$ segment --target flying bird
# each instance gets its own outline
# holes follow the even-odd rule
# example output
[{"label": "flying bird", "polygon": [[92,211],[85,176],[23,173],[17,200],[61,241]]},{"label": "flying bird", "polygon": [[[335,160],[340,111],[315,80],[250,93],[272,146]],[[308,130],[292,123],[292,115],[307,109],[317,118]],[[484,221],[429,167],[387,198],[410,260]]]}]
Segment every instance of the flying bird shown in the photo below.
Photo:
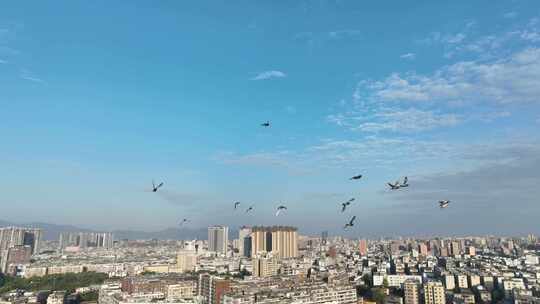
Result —
[{"label": "flying bird", "polygon": [[184,218],[180,223],[179,226],[183,226],[183,224],[188,222],[188,219]]},{"label": "flying bird", "polygon": [[362,175],[358,175],[351,177],[350,180],[357,180],[362,178]]},{"label": "flying bird", "polygon": [[356,218],[356,216],[353,216],[348,223],[345,224],[344,229],[347,229],[348,227],[352,227],[354,226],[354,222]]},{"label": "flying bird", "polygon": [[158,185],[156,186],[154,181],[152,181],[152,185],[153,189],[152,190],[153,192],[157,192],[159,188],[163,186],[164,183],[162,182]]},{"label": "flying bird", "polygon": [[400,189],[401,185],[400,185],[399,181],[397,181],[393,184],[389,182],[387,184],[390,186],[390,190],[396,190]]},{"label": "flying bird", "polygon": [[449,200],[443,200],[439,201],[439,207],[442,209],[448,207],[448,206],[450,202]]},{"label": "flying bird", "polygon": [[269,127],[270,126],[270,122],[268,121],[266,122],[261,124],[261,126],[265,127]]},{"label": "flying bird", "polygon": [[287,210],[287,207],[282,205],[280,205],[277,209],[276,216],[280,216],[278,215],[282,212],[280,211]]},{"label": "flying bird", "polygon": [[356,198],[352,198],[347,201],[341,204],[342,205],[342,209],[341,212],[344,212],[346,210],[347,206],[349,206],[355,199]]},{"label": "flying bird", "polygon": [[408,184],[408,178],[409,177],[405,176],[403,182],[400,186],[401,187],[406,187],[410,186]]},{"label": "flying bird", "polygon": [[241,203],[237,201],[237,202],[234,203],[234,208],[236,211],[237,208],[240,204]]},{"label": "flying bird", "polygon": [[247,213],[253,210],[254,208],[254,206],[251,206],[244,212]]}]

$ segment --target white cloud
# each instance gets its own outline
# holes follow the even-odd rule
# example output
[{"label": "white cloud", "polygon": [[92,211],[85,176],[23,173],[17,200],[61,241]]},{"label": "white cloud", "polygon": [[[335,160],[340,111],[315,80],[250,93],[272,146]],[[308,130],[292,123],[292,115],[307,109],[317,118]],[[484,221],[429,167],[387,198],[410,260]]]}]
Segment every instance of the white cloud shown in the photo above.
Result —
[{"label": "white cloud", "polygon": [[485,113],[474,115],[473,116],[473,117],[483,122],[492,122],[500,118],[505,118],[509,117],[513,114],[512,113],[508,111],[497,111],[493,112]]},{"label": "white cloud", "polygon": [[412,60],[416,58],[416,55],[413,53],[407,53],[400,55],[400,58],[403,59]]},{"label": "white cloud", "polygon": [[513,54],[507,58],[490,62],[462,61],[442,68],[436,71],[431,75],[419,75],[412,73],[403,75],[396,73],[392,74],[383,80],[367,83],[366,89],[371,90],[371,97],[384,101],[427,102],[450,102],[469,103],[480,102],[497,103],[540,102],[540,48],[529,48]]},{"label": "white cloud", "polygon": [[38,77],[33,73],[30,71],[25,69],[21,69],[20,72],[20,78],[30,81],[39,83],[43,83],[46,82],[42,79]]},{"label": "white cloud", "polygon": [[260,73],[251,79],[252,80],[265,80],[275,78],[283,78],[287,76],[284,72],[279,71],[275,70],[271,70],[269,71],[265,71]]},{"label": "white cloud", "polygon": [[445,127],[454,126],[461,122],[461,118],[455,114],[438,114],[431,111],[425,111],[413,108],[410,108],[405,110],[393,109],[383,109],[374,114],[372,119],[375,121],[360,123],[355,129],[367,132],[379,132],[384,131],[401,132],[405,133],[410,132],[415,132],[428,130],[440,127]]}]

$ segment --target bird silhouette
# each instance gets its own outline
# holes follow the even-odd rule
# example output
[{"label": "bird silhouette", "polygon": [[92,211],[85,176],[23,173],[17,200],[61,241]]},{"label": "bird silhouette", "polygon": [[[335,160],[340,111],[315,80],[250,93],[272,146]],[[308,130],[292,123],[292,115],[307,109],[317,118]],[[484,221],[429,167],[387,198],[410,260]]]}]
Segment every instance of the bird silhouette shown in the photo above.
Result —
[{"label": "bird silhouette", "polygon": [[261,124],[261,126],[265,127],[269,127],[270,126],[270,122],[268,121],[266,122]]},{"label": "bird silhouette", "polygon": [[352,198],[347,201],[341,204],[342,206],[341,212],[344,212],[349,205],[356,199],[354,198]]},{"label": "bird silhouette", "polygon": [[348,227],[352,227],[354,226],[354,222],[356,218],[356,216],[353,216],[348,223],[345,224],[344,229],[347,229]]},{"label": "bird silhouette", "polygon": [[189,220],[185,218],[179,223],[179,226],[184,226],[182,225],[186,223],[189,222]]},{"label": "bird silhouette", "polygon": [[450,202],[449,200],[443,200],[439,201],[439,207],[442,209],[448,207],[448,206]]},{"label": "bird silhouette", "polygon": [[237,202],[234,203],[234,208],[236,211],[237,208],[240,204],[241,203],[237,201]]},{"label": "bird silhouette", "polygon": [[282,205],[279,205],[281,206],[277,207],[277,211],[275,215],[278,216],[279,216],[279,215],[283,210],[287,210],[287,207]]},{"label": "bird silhouette", "polygon": [[362,175],[358,175],[351,177],[350,180],[357,180],[362,178]]},{"label": "bird silhouette", "polygon": [[400,189],[401,185],[400,185],[399,181],[397,181],[393,184],[389,182],[387,183],[389,187],[390,185],[390,190],[396,190]]},{"label": "bird silhouette", "polygon": [[253,210],[254,208],[254,206],[251,206],[244,212],[247,213]]},{"label": "bird silhouette", "polygon": [[409,177],[405,176],[403,182],[400,186],[403,187],[407,187],[409,186],[408,182],[408,178]]},{"label": "bird silhouette", "polygon": [[159,188],[161,188],[162,187],[164,183],[162,182],[158,185],[156,187],[154,180],[152,180],[152,190],[153,192],[157,192]]}]

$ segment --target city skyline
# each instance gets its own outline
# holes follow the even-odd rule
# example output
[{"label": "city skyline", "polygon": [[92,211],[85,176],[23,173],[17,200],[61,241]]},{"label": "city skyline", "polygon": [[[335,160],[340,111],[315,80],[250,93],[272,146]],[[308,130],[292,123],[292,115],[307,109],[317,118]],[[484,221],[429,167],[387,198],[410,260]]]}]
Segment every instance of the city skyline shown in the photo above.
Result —
[{"label": "city skyline", "polygon": [[[352,1],[300,1],[296,3],[211,2],[201,3],[78,3],[59,1],[55,3],[2,3],[0,13],[0,134],[4,142],[0,154],[0,166],[9,174],[0,175],[2,220],[15,223],[54,223],[102,231],[125,230],[200,229],[219,224],[235,230],[241,226],[294,226],[311,235],[321,231],[359,238],[405,235],[516,235],[539,234],[540,135],[540,3],[533,1],[499,3],[459,1],[448,3],[359,3]],[[409,187],[390,192],[386,184],[408,176]],[[352,216],[358,217],[350,230],[341,229]],[[274,216],[278,205],[287,205],[287,212]],[[449,207],[441,210],[438,200],[451,200]],[[165,185],[153,194],[152,180]],[[342,213],[341,203],[356,198]],[[180,227],[178,223],[186,217],[190,221]],[[360,180],[348,179],[362,173]]]}]

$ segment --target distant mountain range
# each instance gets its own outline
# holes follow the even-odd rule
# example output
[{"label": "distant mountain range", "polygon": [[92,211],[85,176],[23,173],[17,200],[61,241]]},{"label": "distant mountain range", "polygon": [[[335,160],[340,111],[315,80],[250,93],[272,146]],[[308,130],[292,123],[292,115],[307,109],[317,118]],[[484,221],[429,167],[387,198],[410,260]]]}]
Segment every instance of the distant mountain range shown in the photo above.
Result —
[{"label": "distant mountain range", "polygon": [[[157,239],[162,240],[176,240],[199,239],[207,239],[208,233],[206,228],[200,228],[196,229],[184,228],[180,229],[174,228],[168,228],[163,230],[151,232],[131,230],[119,230],[111,231],[114,235],[115,240],[128,239],[133,240]],[[60,233],[71,232],[105,232],[103,231],[93,230],[81,228],[69,225],[61,225],[55,224],[34,222],[30,223],[13,223],[1,220],[0,221],[0,227],[8,226],[31,227],[40,228],[44,230],[43,238],[46,240],[59,240]],[[229,239],[238,232],[236,231],[230,231]]]}]

